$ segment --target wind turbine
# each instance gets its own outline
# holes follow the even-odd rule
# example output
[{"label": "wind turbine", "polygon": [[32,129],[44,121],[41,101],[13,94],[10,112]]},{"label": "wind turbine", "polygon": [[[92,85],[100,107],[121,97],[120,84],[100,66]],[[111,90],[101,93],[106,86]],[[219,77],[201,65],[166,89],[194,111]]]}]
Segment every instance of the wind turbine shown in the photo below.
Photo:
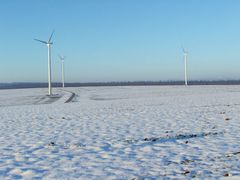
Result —
[{"label": "wind turbine", "polygon": [[61,67],[62,71],[62,86],[64,89],[65,85],[65,81],[64,68],[64,62],[65,56],[63,56],[59,55],[59,59],[61,60],[62,66],[61,65],[62,69]]},{"label": "wind turbine", "polygon": [[54,43],[52,42],[51,41],[54,31],[53,31],[49,39],[47,40],[49,41],[44,41],[37,39],[33,39],[47,45],[48,51],[48,95],[50,96],[52,95],[52,91],[51,78],[51,45]]},{"label": "wind turbine", "polygon": [[188,53],[183,47],[184,60],[185,72],[184,76],[185,74],[185,86],[189,85],[188,84],[188,80],[187,71],[187,61]]}]

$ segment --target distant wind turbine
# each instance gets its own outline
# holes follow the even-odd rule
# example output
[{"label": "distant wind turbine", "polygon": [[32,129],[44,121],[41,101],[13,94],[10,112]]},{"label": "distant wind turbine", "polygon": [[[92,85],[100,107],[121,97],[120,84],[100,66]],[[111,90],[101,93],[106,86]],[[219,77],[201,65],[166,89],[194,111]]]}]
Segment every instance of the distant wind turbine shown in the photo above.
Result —
[{"label": "distant wind turbine", "polygon": [[62,65],[62,69],[61,67],[62,71],[61,70],[62,73],[62,85],[63,89],[65,86],[65,81],[64,68],[64,62],[65,56],[63,56],[59,55],[59,60],[60,58]]},{"label": "distant wind turbine", "polygon": [[50,96],[52,95],[52,91],[51,78],[51,44],[52,46],[53,42],[51,42],[52,37],[54,33],[54,31],[53,31],[48,41],[44,41],[37,39],[33,39],[47,45],[48,49],[48,95]]},{"label": "distant wind turbine", "polygon": [[184,76],[185,74],[185,85],[187,86],[188,85],[188,81],[187,70],[187,61],[188,53],[183,47],[184,60],[185,72]]}]

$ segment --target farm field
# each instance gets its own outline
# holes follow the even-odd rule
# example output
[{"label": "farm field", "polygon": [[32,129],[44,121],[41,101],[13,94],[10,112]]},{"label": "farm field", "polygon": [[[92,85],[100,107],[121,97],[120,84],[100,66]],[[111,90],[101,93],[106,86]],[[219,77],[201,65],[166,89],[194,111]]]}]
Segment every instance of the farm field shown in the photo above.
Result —
[{"label": "farm field", "polygon": [[[240,177],[240,119],[240,86],[191,86],[187,87],[181,86],[122,86],[117,87],[86,87],[58,89],[52,89],[55,94],[55,98],[46,97],[47,89],[34,89],[0,90],[0,178],[17,179],[21,178],[28,179],[135,179],[166,179],[179,178],[183,179],[200,178],[221,178],[231,176]],[[64,103],[73,95],[70,102]]]}]

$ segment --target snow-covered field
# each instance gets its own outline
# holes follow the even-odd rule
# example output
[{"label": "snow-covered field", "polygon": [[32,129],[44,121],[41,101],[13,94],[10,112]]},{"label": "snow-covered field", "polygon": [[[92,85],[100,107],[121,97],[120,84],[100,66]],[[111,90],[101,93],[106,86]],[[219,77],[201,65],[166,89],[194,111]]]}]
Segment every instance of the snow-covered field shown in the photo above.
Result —
[{"label": "snow-covered field", "polygon": [[[53,89],[57,96],[53,98],[46,97],[47,89],[0,90],[0,179],[94,179],[163,179],[174,178],[189,179],[194,177],[199,178],[222,178],[226,176],[240,177],[240,86],[191,86],[187,88],[182,86],[150,86],[148,87],[100,87],[66,88],[64,92],[60,89]],[[71,92],[76,94],[70,103],[65,103],[71,96]]]}]

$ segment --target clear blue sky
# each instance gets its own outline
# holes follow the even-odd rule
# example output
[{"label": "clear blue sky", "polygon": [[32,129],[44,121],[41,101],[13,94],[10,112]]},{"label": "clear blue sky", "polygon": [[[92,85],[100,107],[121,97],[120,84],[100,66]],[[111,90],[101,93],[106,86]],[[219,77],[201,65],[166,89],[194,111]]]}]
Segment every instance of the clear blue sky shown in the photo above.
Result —
[{"label": "clear blue sky", "polygon": [[60,62],[57,57],[58,53],[66,55],[66,81],[71,82],[121,81],[150,80],[182,80],[184,76],[183,71],[183,57],[181,45],[189,50],[189,79],[194,80],[240,79],[240,0],[234,0],[43,0],[39,1],[35,0],[1,0],[0,7],[0,82],[47,82],[47,47],[33,40],[35,38],[47,40],[53,29],[55,29],[53,40],[52,59],[53,81],[60,81]]}]

